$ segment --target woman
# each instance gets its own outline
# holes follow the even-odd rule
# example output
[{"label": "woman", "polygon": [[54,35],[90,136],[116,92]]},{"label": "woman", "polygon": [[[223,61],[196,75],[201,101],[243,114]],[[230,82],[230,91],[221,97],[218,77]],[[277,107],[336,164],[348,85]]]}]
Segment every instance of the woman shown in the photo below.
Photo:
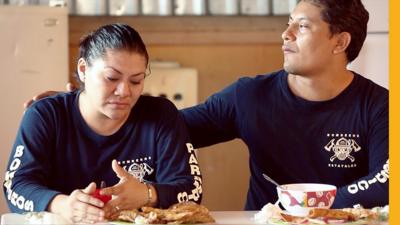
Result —
[{"label": "woman", "polygon": [[[9,207],[12,212],[45,211],[56,213],[73,222],[82,222],[86,223],[102,221],[119,210],[138,208],[145,205],[165,208],[174,203],[189,200],[199,202],[201,198],[201,174],[183,122],[176,108],[167,99],[145,96],[141,96],[145,78],[148,73],[148,55],[145,45],[137,32],[126,24],[113,24],[101,27],[81,40],[79,59],[77,65],[77,76],[82,87],[79,91],[61,94],[35,102],[25,113],[8,164],[4,188]],[[102,180],[112,187],[102,189],[101,194],[114,196],[107,204],[94,197],[95,191]]]}]

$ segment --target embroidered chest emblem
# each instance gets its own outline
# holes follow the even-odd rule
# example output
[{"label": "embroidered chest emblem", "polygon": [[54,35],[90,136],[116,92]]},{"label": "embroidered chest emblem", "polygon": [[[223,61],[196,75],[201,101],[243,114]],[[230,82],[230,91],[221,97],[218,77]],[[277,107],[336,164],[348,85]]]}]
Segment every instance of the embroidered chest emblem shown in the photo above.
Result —
[{"label": "embroidered chest emblem", "polygon": [[356,161],[355,160],[354,156],[351,155],[352,151],[357,152],[362,149],[361,148],[354,139],[342,137],[338,139],[332,138],[330,141],[324,148],[326,151],[331,152],[331,151],[335,154],[329,158],[332,163],[335,159],[342,161],[348,159],[352,162]]},{"label": "embroidered chest emblem", "polygon": [[145,181],[144,180],[144,177],[149,175],[153,173],[154,169],[145,161],[151,161],[151,157],[149,155],[148,157],[144,157],[135,159],[128,160],[118,161],[118,164],[122,167],[130,174],[141,182]]},{"label": "embroidered chest emblem", "polygon": [[144,176],[146,175],[149,175],[153,173],[154,169],[150,167],[147,163],[143,163],[137,164],[139,163],[134,163],[130,165],[127,170],[129,173],[141,182],[145,181],[144,180]]}]

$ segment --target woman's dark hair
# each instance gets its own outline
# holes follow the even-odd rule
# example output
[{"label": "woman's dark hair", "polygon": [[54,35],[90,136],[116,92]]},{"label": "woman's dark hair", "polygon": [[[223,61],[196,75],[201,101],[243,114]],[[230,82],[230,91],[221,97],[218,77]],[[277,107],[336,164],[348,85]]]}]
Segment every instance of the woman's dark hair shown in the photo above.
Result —
[{"label": "woman's dark hair", "polygon": [[350,33],[351,37],[351,41],[346,51],[347,58],[349,62],[353,61],[358,55],[361,49],[366,37],[367,33],[367,25],[369,18],[369,14],[360,0],[302,0],[300,1],[308,2],[317,6],[322,9],[321,14],[321,18],[330,25],[330,30],[332,34],[336,34],[342,32],[346,32]]},{"label": "woman's dark hair", "polygon": [[[92,61],[99,58],[104,56],[107,50],[126,50],[130,52],[134,52],[143,55],[148,63],[149,59],[148,53],[145,45],[138,32],[127,24],[116,23],[102,26],[96,30],[81,38],[80,42],[79,51],[79,55],[78,60],[81,58],[85,59],[88,65],[91,66]],[[82,88],[85,86],[80,80],[78,75],[76,71],[76,77]]]}]

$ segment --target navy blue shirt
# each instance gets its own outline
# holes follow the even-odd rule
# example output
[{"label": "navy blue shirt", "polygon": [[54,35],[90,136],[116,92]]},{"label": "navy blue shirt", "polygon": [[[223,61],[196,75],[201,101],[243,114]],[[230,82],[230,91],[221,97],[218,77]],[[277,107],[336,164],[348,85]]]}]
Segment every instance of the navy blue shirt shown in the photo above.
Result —
[{"label": "navy blue shirt", "polygon": [[312,182],[313,183],[328,183],[338,186],[338,191],[333,207],[351,207],[355,204],[361,204],[365,207],[388,205],[388,91],[356,73],[350,85],[336,97],[327,101],[312,102],[295,96],[288,87],[288,74],[282,70],[271,74],[261,75],[254,78],[242,78],[222,91],[213,95],[203,104],[183,110],[183,114],[195,147],[201,147],[238,138],[242,139],[248,147],[250,158],[250,181],[245,209],[250,210],[259,210],[268,202],[274,203],[277,199],[276,187],[263,178],[262,174],[265,173],[280,184]]},{"label": "navy blue shirt", "polygon": [[202,190],[201,186],[202,180],[193,147],[190,143],[188,133],[182,118],[173,104],[166,99],[145,96],[141,96],[131,111],[129,118],[117,132],[109,136],[103,136],[96,133],[86,124],[78,108],[78,92],[59,95],[41,100],[35,103],[26,111],[20,126],[7,168],[4,190],[9,207],[12,212],[36,211],[44,211],[55,196],[60,193],[68,195],[75,189],[83,189],[91,182],[96,182],[98,186],[102,180],[109,186],[117,184],[119,180],[111,167],[112,160],[116,159],[121,166],[138,179],[153,183],[158,194],[159,207],[165,208],[174,203],[189,200],[200,202]]}]

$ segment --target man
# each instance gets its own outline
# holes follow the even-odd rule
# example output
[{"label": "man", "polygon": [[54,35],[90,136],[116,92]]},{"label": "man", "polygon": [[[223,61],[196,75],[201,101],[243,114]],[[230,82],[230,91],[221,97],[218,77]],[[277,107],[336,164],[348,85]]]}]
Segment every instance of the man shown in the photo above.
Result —
[{"label": "man", "polygon": [[366,37],[368,14],[360,0],[301,0],[290,16],[287,28],[283,33],[284,70],[252,78],[242,78],[222,91],[210,97],[205,103],[182,111],[190,131],[193,144],[197,147],[201,147],[237,138],[241,138],[249,148],[251,176],[246,205],[247,210],[259,210],[265,203],[277,201],[275,186],[264,179],[263,173],[281,184],[303,182],[328,183],[336,185],[338,190],[333,207],[352,207],[355,203],[370,207],[388,204],[388,91],[361,76],[346,69],[347,64],[356,58]]},{"label": "man", "polygon": [[333,208],[350,207],[358,203],[366,207],[388,205],[388,91],[357,74],[346,69],[347,64],[356,58],[365,40],[369,15],[360,0],[301,0],[290,16],[287,29],[283,33],[284,70],[251,78],[243,78],[207,99],[205,103],[183,110],[182,113],[189,128],[193,144],[198,148],[238,138],[242,139],[249,148],[251,177],[245,210],[258,210],[268,202],[275,202],[277,198],[275,186],[263,178],[264,173],[281,184],[303,182],[326,183],[337,185],[338,190]]}]

